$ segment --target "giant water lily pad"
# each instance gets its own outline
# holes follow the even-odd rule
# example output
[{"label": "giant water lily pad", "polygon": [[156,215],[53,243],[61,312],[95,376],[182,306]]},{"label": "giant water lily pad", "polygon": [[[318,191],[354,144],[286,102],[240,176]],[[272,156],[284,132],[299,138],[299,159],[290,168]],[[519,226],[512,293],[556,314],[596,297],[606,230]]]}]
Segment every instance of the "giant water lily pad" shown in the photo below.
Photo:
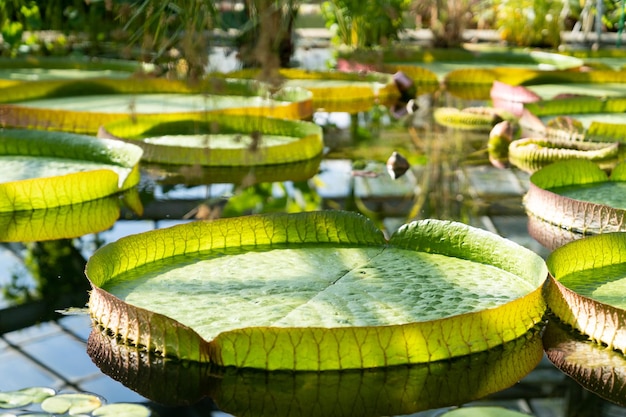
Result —
[{"label": "giant water lily pad", "polygon": [[623,295],[626,284],[626,234],[619,232],[602,234],[571,242],[555,250],[547,259],[550,277],[545,293],[547,302],[551,310],[560,320],[585,334],[598,343],[604,344],[610,348],[626,352],[626,300]]},{"label": "giant water lily pad", "polygon": [[626,230],[626,193],[626,163],[620,163],[615,167],[610,176],[593,162],[585,160],[569,160],[554,163],[543,168],[531,175],[529,189],[524,198],[524,205],[529,214],[560,227],[585,234],[591,234]]},{"label": "giant water lily pad", "polygon": [[551,164],[557,161],[580,159],[588,160],[608,167],[616,164],[619,153],[619,143],[598,142],[553,138],[540,138],[526,137],[510,142],[508,149],[508,155],[510,163],[527,172],[532,173],[547,165]]},{"label": "giant water lily pad", "polygon": [[[391,75],[389,74],[369,72],[353,73],[330,71],[310,71],[298,69],[281,69],[278,73],[283,87],[294,87],[307,89],[313,93],[313,107],[328,112],[341,112],[356,113],[362,111],[367,111],[376,104],[392,104],[399,98],[400,94]],[[246,79],[258,79],[261,71],[248,69],[229,73],[223,76],[235,79],[241,78]]]},{"label": "giant water lily pad", "polygon": [[105,126],[106,131],[100,131],[101,135],[111,134],[115,138],[132,141],[144,150],[143,159],[150,162],[181,165],[216,166],[251,166],[284,164],[313,159],[321,154],[323,149],[322,131],[320,127],[310,122],[271,118],[256,116],[234,116],[215,114],[205,114],[179,118],[167,118],[160,116],[144,116],[112,123]]},{"label": "giant water lily pad", "polygon": [[149,78],[125,79],[100,78],[79,81],[65,80],[36,81],[3,88],[0,98],[4,126],[38,128],[68,131],[79,133],[95,133],[101,125],[120,120],[133,120],[137,115],[164,114],[175,117],[213,112],[225,114],[273,116],[283,118],[300,119],[312,116],[311,94],[308,90],[286,87],[273,92],[267,85],[247,80],[211,79],[191,85],[179,81]]},{"label": "giant water lily pad", "polygon": [[0,212],[40,209],[69,205],[97,199],[131,188],[139,182],[139,172],[138,165],[142,152],[141,148],[134,145],[112,140],[102,140],[89,136],[57,132],[16,129],[5,129],[0,132]]},{"label": "giant water lily pad", "polygon": [[545,308],[540,289],[548,273],[542,259],[533,252],[493,234],[460,223],[432,220],[411,223],[398,230],[388,242],[372,222],[358,214],[336,211],[261,215],[192,223],[126,237],[97,251],[88,261],[86,273],[92,285],[89,307],[94,323],[121,340],[169,356],[227,366],[273,369],[317,370],[367,368],[434,361],[483,351],[520,336],[541,320]]}]

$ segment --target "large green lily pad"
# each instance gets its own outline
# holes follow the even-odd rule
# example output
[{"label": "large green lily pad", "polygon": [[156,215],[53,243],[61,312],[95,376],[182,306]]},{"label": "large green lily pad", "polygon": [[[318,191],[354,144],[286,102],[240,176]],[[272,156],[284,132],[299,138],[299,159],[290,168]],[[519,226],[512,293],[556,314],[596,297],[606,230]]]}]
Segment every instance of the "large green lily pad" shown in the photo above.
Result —
[{"label": "large green lily pad", "polygon": [[548,272],[540,256],[496,235],[460,223],[432,220],[410,223],[399,230],[387,241],[370,220],[352,213],[335,211],[261,215],[192,223],[123,238],[98,250],[87,263],[86,274],[92,285],[89,307],[94,322],[121,340],[169,356],[227,366],[273,369],[317,370],[367,368],[434,361],[483,351],[520,336],[541,320],[545,308],[540,292]]},{"label": "large green lily pad", "polygon": [[133,120],[137,115],[157,114],[172,118],[209,113],[274,116],[278,118],[301,119],[310,117],[313,112],[310,92],[304,89],[286,87],[273,92],[267,85],[249,80],[211,79],[192,85],[173,80],[149,78],[115,79],[110,78],[99,78],[79,81],[65,80],[36,81],[9,86],[2,89],[1,102],[4,126],[49,129],[95,134],[100,126],[119,120]]},{"label": "large green lily pad", "polygon": [[606,166],[614,166],[619,155],[619,143],[581,141],[568,139],[548,138],[540,138],[526,137],[512,141],[509,145],[508,154],[510,163],[527,172],[532,173],[544,167],[557,161],[580,159],[588,160]]},{"label": "large green lily pad", "polygon": [[143,157],[145,161],[165,164],[209,166],[254,166],[284,164],[313,159],[321,155],[323,148],[322,129],[313,123],[309,122],[253,116],[238,116],[214,114],[203,114],[176,119],[153,116],[136,117],[132,120],[123,120],[106,125],[98,134],[106,137],[109,133],[115,138],[129,141],[138,145],[144,150]]},{"label": "large green lily pad", "polygon": [[606,345],[611,348],[626,352],[626,301],[623,296],[626,283],[626,234],[619,232],[602,234],[571,242],[555,250],[547,259],[550,275],[549,283],[546,288],[546,300],[550,308],[560,320],[587,335],[593,340]]},{"label": "large green lily pad", "polygon": [[620,163],[615,167],[610,176],[593,162],[585,160],[568,160],[554,163],[543,168],[531,175],[529,189],[524,198],[524,205],[529,214],[566,229],[585,234],[591,234],[626,230],[626,195],[623,191],[626,187],[626,163]]},{"label": "large green lily pad", "polygon": [[114,194],[132,187],[139,182],[139,170],[138,165],[142,152],[141,148],[134,145],[112,140],[103,140],[89,136],[57,132],[16,129],[5,129],[0,132],[0,212],[40,209],[69,205],[94,200]]},{"label": "large green lily pad", "polygon": [[[298,69],[281,69],[278,73],[282,86],[308,89],[313,95],[313,107],[327,112],[342,112],[355,113],[368,110],[376,104],[392,104],[401,96],[391,74],[370,72],[360,73],[353,73],[333,71],[310,71]],[[223,76],[235,79],[258,79],[261,71],[248,69],[228,73]]]}]

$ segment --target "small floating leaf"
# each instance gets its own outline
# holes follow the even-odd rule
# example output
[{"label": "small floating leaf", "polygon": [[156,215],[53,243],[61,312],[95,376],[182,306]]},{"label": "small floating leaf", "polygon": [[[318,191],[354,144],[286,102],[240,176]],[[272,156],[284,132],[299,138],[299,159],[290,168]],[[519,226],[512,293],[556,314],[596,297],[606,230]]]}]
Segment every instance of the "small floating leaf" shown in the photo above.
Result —
[{"label": "small floating leaf", "polygon": [[85,413],[89,413],[96,409],[102,405],[102,400],[97,396],[91,394],[79,393],[64,393],[45,399],[41,405],[42,409],[47,412],[57,414],[63,414],[67,413],[73,415]]},{"label": "small floating leaf", "polygon": [[55,395],[55,391],[53,389],[45,387],[31,387],[16,391],[0,392],[0,408],[7,408],[9,409],[22,407],[32,403],[40,403],[47,398]]}]

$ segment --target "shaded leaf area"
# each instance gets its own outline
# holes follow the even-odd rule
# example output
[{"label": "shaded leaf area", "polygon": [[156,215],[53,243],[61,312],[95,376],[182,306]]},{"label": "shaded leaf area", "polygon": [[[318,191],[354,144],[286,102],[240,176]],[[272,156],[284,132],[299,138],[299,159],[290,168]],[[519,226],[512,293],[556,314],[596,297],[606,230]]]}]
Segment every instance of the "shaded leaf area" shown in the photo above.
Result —
[{"label": "shaded leaf area", "polygon": [[[366,72],[366,73],[325,71],[310,71],[298,69],[279,69],[278,74],[282,87],[296,87],[308,90],[313,94],[313,108],[331,112],[347,112],[352,114],[368,110],[376,104],[392,104],[399,98],[400,94],[391,74]],[[261,70],[246,69],[223,74],[223,77],[235,79],[260,79]]]},{"label": "shaded leaf area", "polygon": [[[539,290],[546,277],[545,265],[539,256],[499,237],[459,223],[428,221],[405,226],[387,244],[381,232],[367,219],[348,212],[313,212],[309,213],[262,215],[192,224],[123,239],[98,251],[90,260],[86,270],[94,288],[90,302],[91,315],[98,324],[126,342],[147,347],[162,354],[227,366],[308,370],[364,368],[433,361],[488,349],[521,335],[541,319],[544,307]],[[208,306],[205,314],[198,314],[197,306]]]},{"label": "shaded leaf area", "polygon": [[102,416],[147,417],[153,414],[149,408],[140,404],[125,403],[105,404],[101,397],[87,393],[75,393],[71,392],[59,393],[48,387],[32,387],[14,391],[0,392],[0,409],[4,409],[13,413],[8,415],[52,416],[63,415]]},{"label": "shaded leaf area", "polygon": [[546,300],[551,309],[563,322],[572,326],[596,341],[608,345],[608,347],[626,351],[626,318],[623,299],[615,295],[623,293],[626,259],[626,237],[621,233],[604,233],[569,243],[557,249],[548,257],[547,262],[551,276],[545,292]]},{"label": "shaded leaf area", "polygon": [[525,208],[528,213],[548,222],[570,230],[585,234],[600,233],[625,230],[626,226],[625,210],[626,204],[622,191],[625,180],[624,171],[625,167],[623,163],[617,165],[612,172],[611,178],[597,165],[591,161],[581,160],[560,161],[542,168],[531,176],[529,190],[524,199]]},{"label": "shaded leaf area", "polygon": [[214,114],[203,114],[183,117],[139,116],[130,121],[125,120],[109,124],[99,131],[98,136],[107,137],[109,136],[135,143],[143,149],[143,161],[181,165],[216,166],[257,166],[283,164],[312,159],[321,155],[324,146],[321,127],[310,122],[254,116],[238,116]]},{"label": "shaded leaf area", "polygon": [[0,212],[39,209],[44,209],[89,201],[111,195],[136,185],[139,180],[138,162],[143,151],[138,146],[110,140],[99,140],[93,137],[66,133],[18,129],[5,129],[0,132],[0,176],[3,181],[0,185]]},{"label": "shaded leaf area", "polygon": [[169,405],[193,404],[205,397],[211,397],[224,412],[240,416],[359,416],[402,415],[472,401],[502,390],[516,383],[533,369],[542,358],[543,352],[539,328],[534,328],[519,338],[487,351],[450,360],[418,365],[383,368],[368,370],[309,372],[270,372],[248,369],[220,368],[205,364],[178,362],[126,345],[94,328],[88,339],[88,354],[104,373],[119,381],[147,398]]},{"label": "shaded leaf area", "polygon": [[282,118],[299,119],[310,117],[313,112],[310,91],[302,89],[286,87],[272,92],[267,85],[249,80],[211,79],[193,85],[177,81],[151,78],[115,79],[102,78],[82,81],[67,80],[49,81],[37,81],[2,88],[0,112],[3,124],[10,127],[23,127],[70,131],[80,133],[95,133],[100,126],[118,120],[131,119],[137,114],[156,114],[167,113],[179,115],[212,112],[273,116]]},{"label": "shaded leaf area", "polygon": [[586,389],[603,398],[622,406],[626,406],[626,375],[624,371],[626,367],[626,360],[622,354],[588,340],[588,337],[577,332],[555,319],[549,321],[543,337],[543,341],[546,354],[552,363]]}]

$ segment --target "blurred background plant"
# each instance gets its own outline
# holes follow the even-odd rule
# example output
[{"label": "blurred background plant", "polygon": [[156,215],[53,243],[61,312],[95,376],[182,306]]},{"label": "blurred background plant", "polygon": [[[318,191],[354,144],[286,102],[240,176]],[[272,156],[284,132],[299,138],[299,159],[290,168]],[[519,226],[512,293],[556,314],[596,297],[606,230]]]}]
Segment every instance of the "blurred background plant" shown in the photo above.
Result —
[{"label": "blurred background plant", "polygon": [[292,56],[295,50],[294,29],[300,4],[298,0],[245,0],[244,4],[245,20],[239,28],[240,34],[235,41],[243,67],[259,67],[265,69],[264,79],[275,75],[274,69],[288,67]]},{"label": "blurred background plant", "polygon": [[[278,68],[290,66],[295,47],[296,30],[304,21],[332,29],[335,44],[358,48],[386,47],[398,41],[405,29],[430,29],[433,36],[433,47],[457,47],[467,40],[463,38],[466,29],[489,29],[498,31],[501,39],[511,46],[559,47],[563,30],[573,30],[587,35],[609,31],[623,32],[625,0],[288,0],[25,0],[0,0],[0,30],[3,40],[0,50],[4,56],[31,55],[65,55],[69,54],[136,59],[154,63],[167,73],[192,79],[204,75],[212,48],[217,44],[229,46],[236,50],[241,67],[262,67],[261,78],[268,80],[277,78]],[[301,13],[301,5],[306,5],[306,14]],[[311,20],[313,12],[319,17]]]},{"label": "blurred background plant", "polygon": [[414,0],[411,4],[410,9],[411,13],[415,15],[418,25],[422,25],[426,22],[426,26],[431,29],[433,36],[433,45],[439,47],[455,47],[460,45],[464,42],[463,35],[464,31],[476,25],[475,19],[472,13],[472,8],[476,2],[472,0],[428,0],[424,1]]},{"label": "blurred background plant", "polygon": [[218,12],[215,1],[183,0],[172,1],[167,0],[140,0],[118,5],[117,15],[122,30],[117,32],[116,40],[125,40],[128,45],[124,53],[128,58],[133,56],[132,46],[140,46],[140,58],[145,62],[160,64],[175,70],[178,75],[194,79],[201,77],[208,62],[208,55],[210,48],[210,31],[217,26]]},{"label": "blurred background plant", "polygon": [[563,28],[564,18],[561,14],[565,3],[561,0],[493,0],[493,6],[495,10],[495,24],[502,39],[512,45],[521,46],[548,47],[557,48],[561,43],[561,32]]},{"label": "blurred background plant", "polygon": [[[94,0],[90,1],[80,0],[49,0],[45,1],[0,0],[0,32],[3,38],[1,51],[3,56],[14,56],[21,52],[31,54],[44,55],[73,53],[78,46],[82,53],[97,54],[101,52],[100,45],[119,24],[116,20],[116,8],[111,0]],[[68,35],[77,35],[72,39],[68,39]],[[51,32],[55,32],[53,36],[49,36]]]},{"label": "blurred background plant", "polygon": [[403,23],[404,17],[410,6],[410,0],[375,0],[371,1],[351,0],[329,0],[321,3],[321,11],[326,21],[326,26],[333,31],[336,43],[359,48],[370,48],[374,46],[387,46],[393,41],[398,40],[400,34],[404,27]]}]

